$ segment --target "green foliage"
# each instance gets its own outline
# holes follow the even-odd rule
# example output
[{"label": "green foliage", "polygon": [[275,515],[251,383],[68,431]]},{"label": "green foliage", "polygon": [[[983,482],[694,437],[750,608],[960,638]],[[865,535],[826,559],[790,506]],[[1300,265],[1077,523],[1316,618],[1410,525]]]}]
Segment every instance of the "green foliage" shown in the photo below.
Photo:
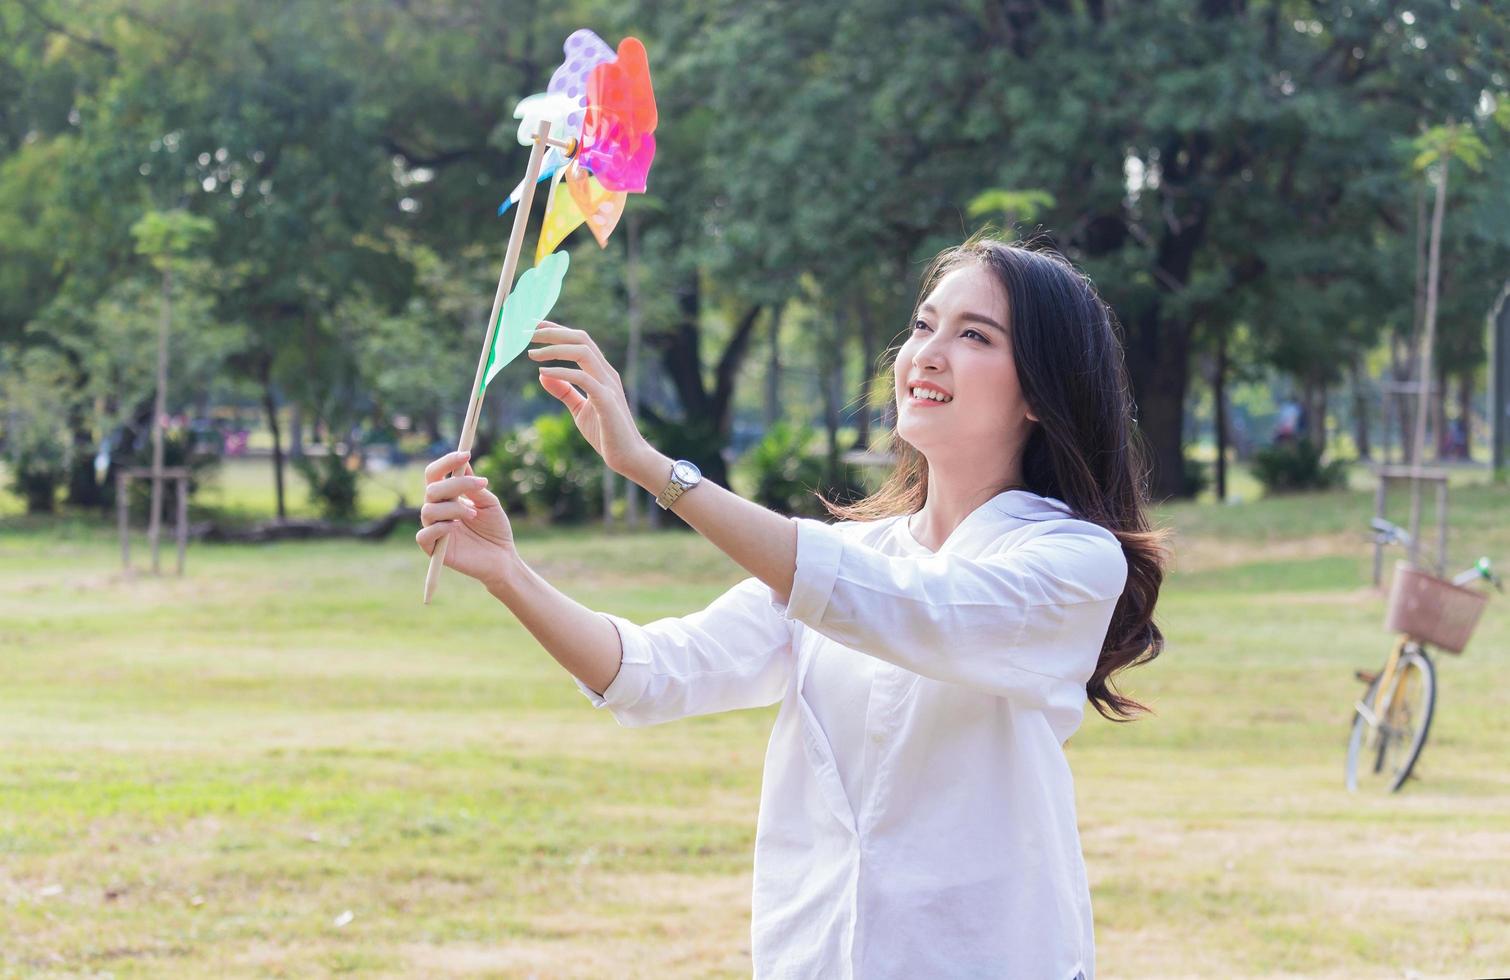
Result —
[{"label": "green foliage", "polygon": [[325,517],[334,520],[346,520],[355,515],[357,509],[359,471],[351,467],[346,457],[329,448],[322,456],[306,455],[297,461],[296,467],[307,486],[311,502],[317,506]]},{"label": "green foliage", "polygon": [[136,243],[137,252],[146,257],[161,271],[170,269],[176,264],[190,257],[211,238],[215,230],[215,224],[207,218],[190,214],[180,209],[168,211],[150,211],[132,225],[130,232]]},{"label": "green foliage", "polygon": [[1428,167],[1454,159],[1460,160],[1471,170],[1476,172],[1482,170],[1484,161],[1489,155],[1489,149],[1469,124],[1452,124],[1432,127],[1413,140],[1411,146],[1418,152],[1411,164],[1415,171],[1425,171]]},{"label": "green foliage", "polygon": [[[619,358],[630,229],[637,232],[638,310],[648,344],[696,432],[666,451],[718,468],[750,338],[729,329],[749,309],[801,300],[835,329],[833,338],[808,331],[780,352],[794,379],[831,354],[850,385],[858,348],[873,359],[903,318],[921,259],[983,219],[1032,222],[1090,271],[1125,325],[1131,375],[1165,490],[1179,483],[1188,362],[1215,338],[1250,329],[1253,357],[1321,385],[1392,330],[1410,333],[1415,192],[1410,160],[1449,135],[1465,173],[1454,181],[1444,236],[1441,365],[1460,372],[1482,360],[1482,297],[1510,257],[1510,171],[1502,58],[1510,30],[1503,4],[1419,0],[1408,15],[1387,5],[1135,3],[920,8],[900,0],[782,8],[731,1],[548,5],[498,0],[482,14],[445,5],[290,3],[30,0],[0,12],[0,356],[34,345],[122,351],[102,303],[142,289],[155,257],[203,255],[216,273],[195,287],[218,324],[247,331],[195,394],[241,382],[339,424],[403,412],[436,430],[456,414],[481,332],[503,230],[491,207],[517,179],[528,151],[514,142],[510,98],[538,90],[570,27],[588,22],[612,40],[632,30],[648,43],[663,120],[650,196],[636,198],[606,253],[587,241],[561,308]],[[75,363],[70,387],[98,403],[62,422],[72,442],[134,412],[97,360]]]},{"label": "green foliage", "polygon": [[6,456],[10,474],[10,488],[24,501],[27,514],[52,513],[56,508],[57,490],[67,476],[66,468],[55,448],[33,443],[23,443]]},{"label": "green foliage", "polygon": [[1307,438],[1282,442],[1258,450],[1253,454],[1252,467],[1254,474],[1269,494],[1280,494],[1311,490],[1339,489],[1346,485],[1347,465],[1345,461],[1335,460],[1322,464],[1323,450]]},{"label": "green foliage", "polygon": [[977,194],[967,205],[967,214],[973,218],[1001,216],[1007,229],[1013,226],[1019,221],[1034,223],[1042,213],[1056,205],[1055,197],[1047,191],[1035,189],[1023,190],[992,189]]},{"label": "green foliage", "polygon": [[538,417],[532,424],[515,430],[497,443],[493,450],[473,467],[478,474],[489,478],[490,488],[510,511],[524,510],[555,524],[579,523],[602,516],[602,462],[590,445],[582,438],[568,412]]},{"label": "green foliage", "polygon": [[1191,497],[1197,497],[1207,489],[1213,481],[1214,477],[1212,472],[1204,462],[1187,455],[1184,459],[1184,484],[1187,495]]},{"label": "green foliage", "polygon": [[822,457],[809,451],[814,435],[812,427],[781,420],[769,428],[759,442],[749,450],[745,460],[755,479],[754,499],[762,505],[781,513],[816,516],[822,509],[813,493],[822,484],[824,465]]},{"label": "green foliage", "polygon": [[23,497],[29,513],[44,513],[53,511],[57,488],[67,479],[69,462],[66,456],[63,422],[77,403],[70,366],[63,355],[52,349],[35,348],[23,351],[13,365],[0,366],[0,404],[6,408],[0,419],[3,429],[5,455],[15,491]]}]

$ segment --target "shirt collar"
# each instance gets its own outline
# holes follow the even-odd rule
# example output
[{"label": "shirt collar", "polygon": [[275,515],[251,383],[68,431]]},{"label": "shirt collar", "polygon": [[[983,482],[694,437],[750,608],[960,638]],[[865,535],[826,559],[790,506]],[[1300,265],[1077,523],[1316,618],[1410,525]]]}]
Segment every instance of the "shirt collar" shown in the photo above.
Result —
[{"label": "shirt collar", "polygon": [[938,554],[949,548],[951,542],[961,536],[965,527],[989,514],[1002,515],[1020,520],[1033,521],[1060,519],[1074,516],[1072,509],[1061,500],[1036,494],[1026,490],[1008,490],[996,495],[970,512],[953,531],[937,552],[932,551],[916,540],[909,527],[911,514],[901,515],[895,519],[898,523],[896,533],[903,547],[910,552],[922,555]]}]

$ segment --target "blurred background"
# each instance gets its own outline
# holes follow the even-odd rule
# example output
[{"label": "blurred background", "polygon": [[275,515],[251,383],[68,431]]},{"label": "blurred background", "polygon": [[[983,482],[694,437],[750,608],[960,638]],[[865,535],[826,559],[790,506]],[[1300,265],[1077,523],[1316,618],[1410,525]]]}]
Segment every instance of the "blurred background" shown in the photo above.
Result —
[{"label": "blurred background", "polygon": [[[1450,572],[1485,553],[1510,563],[1510,5],[1449,0],[1041,0],[817,3],[695,2],[4,0],[0,4],[0,971],[5,975],[747,975],[750,855],[768,709],[628,733],[593,711],[529,636],[471,583],[448,576],[434,610],[418,605],[425,561],[411,542],[425,461],[455,447],[512,216],[495,213],[526,167],[512,108],[547,82],[573,29],[645,41],[660,111],[655,165],[606,250],[579,234],[555,320],[589,330],[628,380],[643,428],[658,448],[782,512],[821,515],[813,490],[849,500],[884,478],[893,408],[885,355],[903,339],[925,261],[981,228],[1058,247],[1090,275],[1120,318],[1159,521],[1174,531],[1176,563],[1161,607],[1170,650],[1126,683],[1159,714],[1130,727],[1090,721],[1071,743],[1105,975],[1489,975],[1510,971],[1510,699],[1497,679],[1510,645],[1510,618],[1493,602],[1463,659],[1444,658],[1433,738],[1413,780],[1396,796],[1350,796],[1340,782],[1357,667],[1377,668],[1389,652],[1367,523],[1376,512],[1409,526],[1408,483],[1379,496],[1382,467],[1432,467],[1420,532]],[[525,362],[491,383],[474,455],[515,519],[525,559],[582,602],[643,620],[698,609],[743,574],[603,468]],[[149,515],[157,440],[162,522]]]}]

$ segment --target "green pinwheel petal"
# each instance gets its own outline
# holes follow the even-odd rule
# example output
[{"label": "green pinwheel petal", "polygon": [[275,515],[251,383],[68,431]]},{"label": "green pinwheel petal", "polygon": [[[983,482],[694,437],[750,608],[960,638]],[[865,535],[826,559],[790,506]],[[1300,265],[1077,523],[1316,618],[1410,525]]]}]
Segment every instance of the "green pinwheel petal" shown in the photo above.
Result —
[{"label": "green pinwheel petal", "polygon": [[550,312],[558,298],[569,263],[567,252],[559,251],[550,254],[538,264],[523,273],[506,299],[500,312],[498,326],[482,384],[483,389],[512,360],[528,348],[536,327]]}]

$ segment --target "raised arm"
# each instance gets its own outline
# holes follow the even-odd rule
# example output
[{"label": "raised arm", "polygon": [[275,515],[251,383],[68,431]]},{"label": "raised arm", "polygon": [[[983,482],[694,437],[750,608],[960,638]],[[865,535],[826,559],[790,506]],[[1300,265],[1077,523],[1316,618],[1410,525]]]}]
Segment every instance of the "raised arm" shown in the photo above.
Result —
[{"label": "raised arm", "polygon": [[[481,581],[573,677],[595,706],[608,708],[626,726],[648,725],[693,715],[765,705],[780,699],[791,674],[793,654],[790,624],[774,606],[770,590],[753,578],[739,583],[704,609],[685,617],[670,617],[642,626],[617,616],[594,612],[562,593],[526,564],[515,548],[510,526],[497,497],[486,489],[486,480],[471,473],[464,453],[453,453],[431,463],[417,543],[428,553],[442,536],[450,536],[446,564]],[[459,469],[463,475],[446,478],[445,474]]]},{"label": "raised arm", "polygon": [[[610,468],[656,495],[667,485],[673,461],[649,445],[635,426],[619,376],[587,332],[542,322],[533,339],[548,343],[527,352],[536,361],[565,360],[575,362],[579,367],[544,366],[540,370],[541,384],[569,409],[578,428]],[[795,572],[797,553],[797,530],[790,520],[706,480],[673,504],[674,512],[784,601],[789,597]]]},{"label": "raised arm", "polygon": [[[1002,553],[976,560],[949,553],[928,558],[892,557],[851,539],[840,530],[814,521],[792,521],[705,480],[675,501],[674,512],[766,585],[788,616],[844,645],[931,678],[1042,701],[1046,690],[1081,687],[1091,671],[1127,574],[1120,545],[1110,533],[1081,522],[1054,522]],[[660,493],[669,479],[672,460],[648,445],[633,423],[618,375],[586,332],[544,323],[534,337],[549,344],[529,351],[533,360],[573,360],[579,367],[542,367],[542,385],[569,408],[578,427],[611,468],[653,493]]]}]

